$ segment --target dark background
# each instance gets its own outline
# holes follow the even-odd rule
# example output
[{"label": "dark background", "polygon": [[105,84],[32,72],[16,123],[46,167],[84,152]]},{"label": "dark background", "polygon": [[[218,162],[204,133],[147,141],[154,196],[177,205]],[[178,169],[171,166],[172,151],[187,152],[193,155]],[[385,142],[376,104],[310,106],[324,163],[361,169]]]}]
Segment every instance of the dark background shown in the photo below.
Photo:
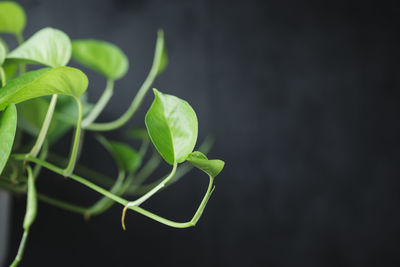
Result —
[{"label": "dark background", "polygon": [[[106,121],[114,119],[125,110],[150,69],[157,29],[164,28],[170,61],[167,71],[153,85],[160,90],[188,100],[199,116],[199,141],[211,132],[217,139],[209,157],[226,160],[226,168],[216,180],[216,189],[203,216],[195,228],[181,230],[169,228],[132,212],[127,217],[128,231],[122,232],[120,225],[121,206],[115,207],[105,214],[85,222],[82,217],[41,203],[37,221],[33,226],[22,266],[363,266],[399,266],[400,210],[399,152],[400,121],[399,29],[400,7],[399,1],[373,3],[344,1],[173,1],[25,0],[20,2],[28,14],[27,38],[42,27],[50,26],[64,30],[73,38],[95,38],[110,41],[121,47],[129,57],[131,67],[128,75],[117,83],[112,103],[100,119]],[[207,177],[198,171],[194,172],[146,203],[145,207],[167,217],[182,221],[190,219],[207,186]],[[91,204],[98,196],[79,185],[49,173],[38,186],[38,190],[77,203]],[[81,161],[110,175],[115,175],[115,168],[111,160],[98,144],[89,137]],[[9,257],[14,257],[20,239],[25,202],[23,196],[13,202]],[[103,90],[104,79],[86,70],[90,80],[90,100],[95,101]],[[153,98],[150,92],[132,124],[144,126],[143,117]],[[59,150],[69,145],[69,138],[59,144]],[[169,167],[163,166],[157,176],[167,172]],[[121,132],[108,137],[120,138]]]}]

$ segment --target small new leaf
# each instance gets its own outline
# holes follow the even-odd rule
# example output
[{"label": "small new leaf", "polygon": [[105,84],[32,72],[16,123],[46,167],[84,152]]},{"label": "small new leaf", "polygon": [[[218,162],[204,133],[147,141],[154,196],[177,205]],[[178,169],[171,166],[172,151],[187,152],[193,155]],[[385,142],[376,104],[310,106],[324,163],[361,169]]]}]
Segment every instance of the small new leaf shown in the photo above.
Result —
[{"label": "small new leaf", "polygon": [[71,42],[69,37],[62,31],[49,27],[40,30],[21,45],[8,54],[7,59],[14,63],[18,63],[39,64],[53,67],[66,66],[71,58]]},{"label": "small new leaf", "polygon": [[115,80],[122,78],[126,73],[129,67],[129,63],[127,58],[123,51],[119,48],[113,44],[103,41],[96,40],[92,39],[87,39],[83,40],[74,40],[72,43],[72,58],[80,64],[93,70],[103,75],[107,78]]},{"label": "small new leaf", "polygon": [[191,106],[185,101],[174,96],[162,93],[154,89],[155,98],[145,117],[145,123],[150,137],[154,145],[166,162],[170,164],[183,162],[191,152],[192,152],[196,142],[198,133],[198,123],[196,115]]},{"label": "small new leaf", "polygon": [[0,90],[0,110],[4,109],[10,103],[16,104],[36,97],[55,94],[69,95],[78,98],[84,93],[88,85],[88,80],[85,74],[81,71],[75,68],[67,67],[59,67],[55,68],[46,68],[26,73],[15,79],[8,81],[7,85]]},{"label": "small new leaf", "polygon": [[202,153],[198,151],[197,151],[190,153],[186,160],[192,164],[194,166],[200,169],[206,173],[213,178],[215,178],[222,170],[225,164],[223,161],[219,160],[208,160],[206,156]]},{"label": "small new leaf", "polygon": [[0,33],[9,33],[18,35],[22,33],[25,27],[26,21],[26,17],[25,13],[23,9],[20,5],[15,2],[11,1],[0,1]]},{"label": "small new leaf", "polygon": [[15,136],[16,129],[17,123],[17,111],[15,105],[11,104],[2,113],[0,110],[0,174],[1,174],[8,160],[13,144]]}]

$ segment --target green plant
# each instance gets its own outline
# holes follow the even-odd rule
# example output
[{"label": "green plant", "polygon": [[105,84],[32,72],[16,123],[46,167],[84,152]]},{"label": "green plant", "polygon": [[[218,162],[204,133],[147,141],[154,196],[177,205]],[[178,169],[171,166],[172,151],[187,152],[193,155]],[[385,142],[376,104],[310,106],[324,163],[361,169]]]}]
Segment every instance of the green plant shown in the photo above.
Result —
[{"label": "green plant", "polygon": [[[98,140],[114,158],[119,170],[115,180],[76,164],[84,138],[83,131],[108,131],[117,129],[126,124],[136,112],[155,78],[162,73],[167,64],[167,55],[164,44],[164,36],[162,31],[158,32],[153,64],[146,79],[127,110],[120,118],[108,123],[95,123],[96,120],[113,95],[115,81],[123,77],[128,71],[129,63],[124,53],[116,46],[107,42],[89,39],[85,40],[71,40],[64,32],[51,28],[44,28],[25,41],[22,34],[25,26],[25,12],[17,3],[3,0],[0,4],[0,33],[15,35],[19,45],[10,52],[5,42],[0,38],[0,187],[15,193],[27,193],[26,215],[23,224],[24,232],[16,258],[11,265],[16,267],[21,260],[29,230],[36,217],[38,199],[61,208],[89,217],[106,211],[115,202],[123,205],[122,224],[125,230],[124,220],[127,209],[132,210],[168,226],[182,228],[194,226],[199,219],[214,189],[213,180],[225,166],[221,160],[210,160],[200,151],[193,152],[197,139],[198,126],[196,114],[187,102],[171,95],[164,94],[153,88],[155,98],[145,117],[146,129],[132,128],[126,136],[141,140],[141,146],[138,151],[123,142],[110,141],[101,135],[95,135]],[[190,170],[192,166],[197,167],[209,176],[209,186],[199,206],[192,219],[186,222],[176,222],[162,217],[144,209],[140,205],[160,190],[176,181]],[[77,206],[37,192],[34,186],[42,167],[75,181],[103,195],[101,199],[89,207]],[[85,93],[88,86],[88,80],[85,74],[79,69],[67,66],[71,57],[79,64],[95,71],[106,78],[106,88],[96,104],[87,103]],[[65,159],[51,152],[48,148],[75,126],[75,132],[70,155],[64,168],[59,167]],[[169,174],[152,183],[144,184],[146,178],[150,176],[162,159],[173,168]],[[142,162],[151,141],[156,149],[147,163]],[[199,149],[205,153],[210,149],[211,141],[207,139]],[[74,173],[75,168],[79,172],[92,178],[93,182]],[[29,65],[39,65],[39,69],[26,71]],[[137,200],[129,201],[123,196],[137,196]],[[105,189],[96,184],[109,188]]]}]

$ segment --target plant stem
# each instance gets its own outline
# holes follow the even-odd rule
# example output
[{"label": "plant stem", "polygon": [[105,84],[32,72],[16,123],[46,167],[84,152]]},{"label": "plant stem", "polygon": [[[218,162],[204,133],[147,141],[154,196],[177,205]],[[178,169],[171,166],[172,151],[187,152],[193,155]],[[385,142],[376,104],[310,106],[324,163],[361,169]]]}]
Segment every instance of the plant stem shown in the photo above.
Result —
[{"label": "plant stem", "polygon": [[139,90],[132,102],[130,106],[122,116],[115,120],[111,122],[103,123],[93,123],[85,128],[88,130],[101,131],[108,131],[116,129],[122,126],[129,121],[131,117],[135,114],[148,90],[149,90],[153,82],[157,75],[161,60],[164,46],[164,39],[163,32],[160,30],[158,33],[158,37],[157,39],[155,53],[152,66],[150,71],[146,79]]},{"label": "plant stem", "polygon": [[1,87],[4,87],[5,86],[7,81],[6,80],[6,75],[4,70],[0,65],[0,75],[1,83]]},{"label": "plant stem", "polygon": [[23,234],[16,257],[12,264],[9,266],[18,266],[18,265],[22,259],[22,258],[26,244],[27,239],[30,228],[36,217],[37,201],[36,194],[36,190],[34,184],[34,179],[32,171],[32,170],[28,165],[27,169],[28,175],[28,181],[29,187],[28,185],[27,200],[27,204],[24,221],[23,226],[24,231]]},{"label": "plant stem", "polygon": [[[19,46],[20,45],[23,43],[24,43],[24,38],[21,32],[15,35],[16,38]],[[19,64],[19,69],[20,75],[24,74],[26,71],[26,64]]]},{"label": "plant stem", "polygon": [[23,235],[21,239],[18,251],[16,257],[10,266],[11,267],[17,267],[22,259],[22,258],[24,251],[27,239],[29,232],[28,230],[24,230]]},{"label": "plant stem", "polygon": [[178,163],[174,162],[172,171],[171,172],[165,179],[156,186],[149,191],[138,199],[134,201],[129,202],[127,205],[127,207],[135,206],[139,206],[140,205],[156,193],[162,188],[163,188],[168,181],[172,179],[172,178],[175,174],[177,166],[177,164]]},{"label": "plant stem", "polygon": [[114,88],[114,81],[109,79],[108,78],[106,87],[102,95],[88,115],[83,119],[82,124],[82,128],[85,128],[84,129],[90,125],[96,120],[99,115],[103,110],[109,101],[113,94]]},{"label": "plant stem", "polygon": [[[190,221],[186,222],[177,222],[170,220],[164,218],[151,212],[144,209],[138,206],[132,206],[128,208],[156,221],[171,227],[178,228],[186,228],[195,226],[195,225],[202,213],[210,196],[213,191],[210,185],[203,199],[194,216]],[[106,190],[75,174],[71,174],[69,177],[73,180],[84,185],[124,206],[126,206],[129,202],[129,201],[113,194]],[[58,174],[63,175],[64,170],[60,168],[40,159],[32,157],[28,157],[27,160],[34,163],[38,164]],[[23,154],[13,154],[14,159],[23,160],[25,155]]]},{"label": "plant stem", "polygon": [[[132,195],[139,196],[145,194],[162,181],[162,178],[146,185],[142,185],[146,178],[151,175],[151,174],[158,165],[161,159],[156,151],[150,159],[137,175],[136,179],[135,184],[128,188],[126,192],[127,194]],[[179,166],[174,176],[166,185],[167,187],[173,184],[188,173],[193,169],[193,165],[188,163],[184,163]],[[201,144],[198,149],[201,152],[207,155],[210,150],[212,146],[214,141],[213,137],[207,136],[205,140]]]},{"label": "plant stem", "polygon": [[36,142],[30,151],[27,155],[27,157],[30,156],[36,157],[42,146],[45,139],[52,119],[57,101],[58,95],[54,94],[51,99],[50,104],[48,108],[47,113],[44,120]]},{"label": "plant stem", "polygon": [[78,152],[80,137],[81,130],[82,112],[82,106],[81,102],[79,98],[75,98],[76,101],[78,106],[78,116],[75,134],[72,147],[70,158],[69,162],[67,166],[63,171],[63,175],[68,178],[73,172],[76,162]]}]

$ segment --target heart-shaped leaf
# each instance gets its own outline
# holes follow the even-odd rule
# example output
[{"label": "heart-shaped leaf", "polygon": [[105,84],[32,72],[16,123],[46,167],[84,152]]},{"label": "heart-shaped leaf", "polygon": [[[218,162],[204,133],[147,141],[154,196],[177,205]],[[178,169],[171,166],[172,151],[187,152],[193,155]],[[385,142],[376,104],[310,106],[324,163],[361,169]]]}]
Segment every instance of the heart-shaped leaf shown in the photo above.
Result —
[{"label": "heart-shaped leaf", "polygon": [[22,7],[15,2],[11,1],[0,1],[0,32],[6,33],[17,34],[21,34],[25,27],[26,21],[26,16],[24,11]]},{"label": "heart-shaped leaf", "polygon": [[197,151],[190,153],[186,160],[192,164],[194,166],[200,169],[206,173],[213,178],[215,178],[222,170],[225,164],[223,161],[219,160],[208,160],[208,158],[202,153],[198,151]]},{"label": "heart-shaped leaf", "polygon": [[84,93],[88,85],[88,80],[85,74],[81,71],[75,68],[67,67],[59,67],[55,68],[46,68],[26,73],[15,79],[8,81],[7,85],[0,90],[0,110],[4,109],[8,104],[12,103],[16,104],[36,97],[47,95],[58,94],[69,95],[78,98]]},{"label": "heart-shaped leaf", "polygon": [[44,28],[37,32],[21,45],[8,54],[7,59],[14,63],[17,62],[21,62],[31,64],[39,64],[54,67],[64,66],[67,65],[71,57],[71,42],[69,37],[62,31],[52,28]]},{"label": "heart-shaped leaf", "polygon": [[1,174],[7,162],[13,145],[17,123],[17,111],[15,105],[11,104],[2,112],[0,110],[0,174]]},{"label": "heart-shaped leaf", "polygon": [[82,65],[91,69],[101,74],[110,79],[116,80],[122,78],[126,73],[129,67],[129,63],[127,58],[123,51],[119,48],[113,44],[103,41],[96,40],[92,39],[85,39],[83,40],[74,40],[72,43],[72,58],[76,61]]},{"label": "heart-shaped leaf", "polygon": [[183,162],[186,158],[193,150],[197,139],[198,129],[198,123],[196,115],[191,106],[185,101],[171,95],[163,94],[155,89],[154,90],[155,98],[145,117],[145,123],[150,137],[154,145],[166,162],[170,164]]}]

